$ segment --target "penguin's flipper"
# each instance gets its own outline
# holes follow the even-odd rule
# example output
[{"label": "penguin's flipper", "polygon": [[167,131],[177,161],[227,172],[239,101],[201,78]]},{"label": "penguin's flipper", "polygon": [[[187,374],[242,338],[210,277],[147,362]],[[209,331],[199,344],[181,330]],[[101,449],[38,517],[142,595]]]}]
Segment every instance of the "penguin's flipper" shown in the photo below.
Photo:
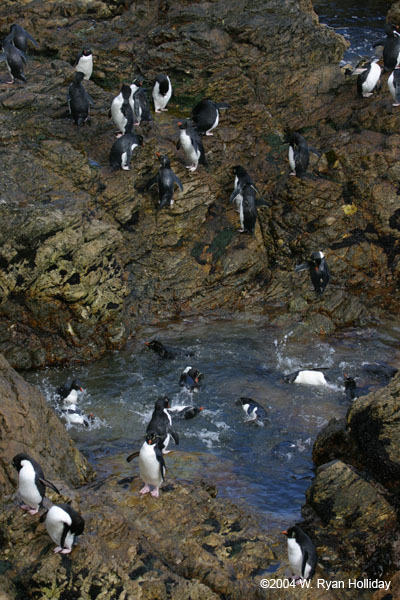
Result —
[{"label": "penguin's flipper", "polygon": [[309,554],[307,550],[305,548],[303,551],[303,557],[301,569],[301,575],[304,579],[305,570],[308,558],[309,558]]},{"label": "penguin's flipper", "polygon": [[138,457],[140,453],[140,451],[136,451],[134,452],[128,456],[126,460],[127,462],[131,462],[133,459]]},{"label": "penguin's flipper", "polygon": [[221,109],[229,109],[230,107],[231,106],[227,103],[214,103],[215,107],[220,110]]},{"label": "penguin's flipper", "polygon": [[80,52],[77,56],[77,57],[73,65],[73,67],[76,67],[78,64],[80,59],[83,55],[83,52]]},{"label": "penguin's flipper", "polygon": [[181,192],[183,192],[183,186],[179,178],[180,177],[178,177],[174,174],[173,173],[174,181],[179,187]]},{"label": "penguin's flipper", "polygon": [[272,206],[270,202],[267,201],[262,198],[258,198],[260,199],[256,199],[256,205],[257,207],[264,206],[270,207]]},{"label": "penguin's flipper", "polygon": [[170,433],[176,445],[179,445],[179,437],[177,433],[174,430],[170,429],[169,428],[169,433]]},{"label": "penguin's flipper", "polygon": [[31,42],[37,47],[39,46],[37,42],[30,33],[25,30],[26,35]]},{"label": "penguin's flipper", "polygon": [[144,187],[144,189],[148,191],[149,190],[158,182],[158,174],[157,174],[152,178],[150,179]]},{"label": "penguin's flipper", "polygon": [[60,492],[53,483],[43,478],[39,478],[39,482],[40,481],[46,486],[52,489],[58,494],[60,495]]},{"label": "penguin's flipper", "polygon": [[230,198],[229,202],[232,203],[238,195],[242,193],[242,190],[239,184],[234,190],[231,195]]},{"label": "penguin's flipper", "polygon": [[6,57],[5,58],[5,54],[6,53],[2,52],[0,54],[0,62],[1,62],[5,61]]},{"label": "penguin's flipper", "polygon": [[49,509],[47,510],[40,516],[39,521],[39,522],[43,523],[45,520]]},{"label": "penguin's flipper", "polygon": [[177,140],[176,148],[179,150],[181,147],[181,142],[180,137],[178,141]]},{"label": "penguin's flipper", "polygon": [[302,263],[298,265],[295,266],[295,272],[298,273],[309,268],[309,264],[306,262],[307,263]]},{"label": "penguin's flipper", "polygon": [[27,62],[27,58],[24,52],[19,49],[20,48],[15,47],[15,48],[20,55],[22,59],[26,64]]},{"label": "penguin's flipper", "polygon": [[108,114],[108,118],[111,118],[112,116],[111,108],[110,110],[109,108]]},{"label": "penguin's flipper", "polygon": [[308,147],[311,152],[313,152],[319,159],[321,156],[320,150],[319,152],[315,147],[309,145]]},{"label": "penguin's flipper", "polygon": [[86,90],[86,95],[88,102],[91,106],[94,106],[94,102],[92,98]]},{"label": "penguin's flipper", "polygon": [[164,481],[166,469],[164,458],[163,454],[158,445],[156,445],[155,450],[155,454],[158,461],[160,465],[160,469],[163,482]]},{"label": "penguin's flipper", "polygon": [[64,548],[65,539],[69,529],[69,525],[68,527],[67,523],[63,523],[63,530],[60,541],[60,546],[63,550]]}]

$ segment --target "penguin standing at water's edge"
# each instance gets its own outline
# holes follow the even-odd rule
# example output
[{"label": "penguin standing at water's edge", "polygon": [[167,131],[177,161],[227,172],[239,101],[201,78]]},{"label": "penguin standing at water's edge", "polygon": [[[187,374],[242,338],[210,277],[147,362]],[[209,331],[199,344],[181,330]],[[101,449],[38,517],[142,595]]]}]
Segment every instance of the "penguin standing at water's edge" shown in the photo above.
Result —
[{"label": "penguin standing at water's edge", "polygon": [[294,526],[286,530],[281,532],[287,536],[288,554],[289,563],[296,583],[305,580],[311,579],[314,575],[317,563],[317,554],[316,549],[310,537],[298,526]]},{"label": "penguin standing at water's edge", "polygon": [[[150,492],[151,496],[155,497],[159,497],[159,489],[164,481],[166,469],[163,454],[159,446],[159,441],[158,436],[155,432],[149,431],[146,435],[145,440],[139,453],[139,466],[140,476],[144,483],[144,487],[140,490],[139,494],[145,494]],[[150,487],[154,487],[153,491]]]},{"label": "penguin standing at water's edge", "polygon": [[67,554],[71,552],[75,537],[83,533],[85,523],[82,516],[68,504],[64,503],[59,505],[54,505],[45,513],[40,517],[40,522],[45,521],[47,531],[52,540],[57,544],[54,553]]}]

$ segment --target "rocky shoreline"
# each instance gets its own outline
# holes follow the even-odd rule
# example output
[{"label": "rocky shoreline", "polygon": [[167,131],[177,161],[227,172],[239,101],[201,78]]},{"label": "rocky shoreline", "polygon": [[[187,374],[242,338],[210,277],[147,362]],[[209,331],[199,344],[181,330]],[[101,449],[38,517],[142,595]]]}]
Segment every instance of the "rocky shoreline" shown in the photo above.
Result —
[{"label": "rocky shoreline", "polygon": [[[39,42],[39,48],[30,50],[26,85],[5,86],[6,74],[0,76],[0,132],[3,173],[0,183],[0,209],[3,225],[0,234],[0,351],[1,425],[0,479],[4,491],[1,518],[0,600],[150,599],[283,598],[298,595],[298,590],[261,589],[260,579],[282,577],[288,569],[284,540],[261,531],[254,516],[217,497],[217,489],[201,480],[188,483],[171,480],[159,501],[137,497],[138,481],[126,476],[125,466],[106,477],[95,477],[91,466],[75,447],[41,395],[12,370],[91,360],[124,345],[141,324],[219,309],[265,311],[284,332],[289,325],[298,338],[323,335],[343,326],[363,324],[387,311],[397,315],[399,268],[399,120],[385,88],[367,101],[356,97],[354,82],[337,66],[347,42],[319,23],[309,0],[183,2],[173,6],[166,2],[137,4],[127,1],[80,0],[74,3],[4,0],[0,9],[0,25],[3,36],[15,21],[27,28]],[[316,543],[320,559],[317,575],[325,580],[359,578],[392,580],[391,595],[396,598],[399,577],[397,480],[399,471],[397,419],[400,379],[397,375],[385,389],[355,401],[344,422],[331,422],[316,441],[313,458],[318,468],[303,511],[304,526]],[[44,527],[16,507],[12,456],[24,450],[34,456],[87,518],[87,531],[70,557],[53,555]],[[145,142],[128,173],[110,171],[107,156],[113,141],[113,125],[106,117],[112,97],[140,71],[149,83],[167,66],[176,92],[168,112],[140,128]],[[232,104],[206,148],[209,169],[186,174],[182,155],[176,152],[177,122],[204,95]],[[84,41],[92,44],[96,67],[88,89],[95,102],[90,126],[77,130],[65,115],[67,89],[74,72],[71,64]],[[233,186],[231,167],[242,163],[251,173],[264,199],[254,237],[239,234],[237,212],[228,202]],[[185,188],[172,209],[157,211],[154,198],[140,189],[157,168],[156,150],[168,154]],[[316,249],[324,249],[334,278],[322,299],[316,299],[307,280],[294,274],[294,266]],[[322,155],[313,157],[308,177],[288,178],[286,132],[300,130]],[[318,588],[301,592],[304,598],[352,598],[354,590]],[[393,4],[389,17],[397,20],[400,3]],[[361,589],[356,596],[370,598],[373,590]],[[176,453],[176,465],[191,458]],[[379,590],[373,599],[386,597]]]}]

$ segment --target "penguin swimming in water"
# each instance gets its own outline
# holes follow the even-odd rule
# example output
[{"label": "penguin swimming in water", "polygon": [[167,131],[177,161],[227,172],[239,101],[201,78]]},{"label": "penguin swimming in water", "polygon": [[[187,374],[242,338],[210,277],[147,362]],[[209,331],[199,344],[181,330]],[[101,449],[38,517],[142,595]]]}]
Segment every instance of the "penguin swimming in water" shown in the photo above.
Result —
[{"label": "penguin swimming in water", "polygon": [[26,63],[26,59],[25,54],[14,45],[11,40],[10,33],[2,43],[2,47],[4,54],[6,63],[11,79],[11,81],[7,84],[13,84],[16,78],[17,79],[26,83],[27,81],[24,74],[24,63]]},{"label": "penguin swimming in water", "polygon": [[376,58],[376,59],[372,61],[365,64],[365,65],[354,70],[352,74],[354,75],[358,75],[357,80],[357,92],[360,97],[366,98],[372,96],[373,91],[378,85],[381,73],[381,68],[377,62],[380,59]]},{"label": "penguin swimming in water", "polygon": [[74,121],[78,128],[88,120],[89,112],[89,105],[93,105],[93,101],[84,87],[82,83],[84,76],[83,72],[76,72],[75,75],[74,80],[69,86],[67,98],[70,113]]},{"label": "penguin swimming in water", "polygon": [[320,251],[316,251],[311,254],[310,260],[295,267],[295,272],[300,272],[307,269],[309,270],[311,281],[314,287],[315,292],[321,296],[324,292],[330,280],[330,273],[328,265],[325,259],[324,254]]},{"label": "penguin swimming in water", "polygon": [[59,490],[49,481],[44,478],[43,471],[39,463],[24,453],[19,453],[12,459],[13,465],[18,472],[18,491],[24,503],[21,508],[28,511],[32,515],[36,514],[43,505],[43,501],[45,497],[45,486],[49,487],[59,494]]},{"label": "penguin swimming in water", "polygon": [[54,553],[67,554],[71,552],[75,536],[82,534],[84,530],[85,523],[82,516],[68,504],[64,503],[59,505],[54,505],[45,513],[41,516],[40,521],[45,521],[47,531],[52,540],[57,544]]},{"label": "penguin swimming in water", "polygon": [[168,453],[167,449],[171,436],[177,446],[179,443],[179,436],[172,428],[172,419],[167,409],[169,408],[170,404],[167,396],[164,396],[157,399],[151,419],[146,429],[147,433],[151,432],[157,434],[159,437],[159,442],[158,444],[163,453]]},{"label": "penguin swimming in water", "polygon": [[295,132],[290,136],[289,143],[289,162],[292,169],[290,175],[300,177],[304,175],[307,170],[309,163],[309,150],[307,142],[304,137],[299,134],[300,133]]},{"label": "penguin swimming in water", "polygon": [[120,93],[113,99],[110,110],[113,121],[119,131],[116,135],[116,137],[120,137],[124,134],[131,133],[134,123],[134,117],[130,103],[131,90],[129,85],[123,84]]},{"label": "penguin swimming in water", "polygon": [[288,552],[288,557],[292,573],[296,581],[306,580],[310,580],[314,575],[317,563],[317,554],[316,549],[310,537],[298,526],[293,526],[286,531],[282,531],[283,534],[287,536]]},{"label": "penguin swimming in water", "polygon": [[77,57],[76,61],[74,66],[76,71],[84,73],[84,79],[89,80],[92,74],[93,70],[93,57],[91,48],[87,45],[85,45],[82,50]]},{"label": "penguin swimming in water", "polygon": [[[145,441],[141,448],[139,455],[139,466],[140,476],[144,483],[144,487],[140,490],[140,494],[145,494],[150,492],[151,496],[155,497],[159,497],[159,490],[163,483],[166,469],[163,455],[159,445],[159,438],[156,432],[150,431],[146,434]],[[150,487],[154,487],[153,491]]]},{"label": "penguin swimming in water", "polygon": [[284,376],[283,378],[286,382],[291,383],[311,385],[321,386],[329,386],[330,384],[326,378],[323,372],[316,369],[302,369],[290,374]]},{"label": "penguin swimming in water", "polygon": [[153,340],[149,342],[145,342],[145,345],[151,349],[157,354],[163,358],[167,359],[171,359],[175,358],[175,354],[167,349],[159,340]]},{"label": "penguin swimming in water", "polygon": [[389,23],[385,23],[385,32],[387,36],[385,41],[375,43],[373,47],[383,45],[383,54],[384,70],[385,72],[393,70],[397,65],[400,61],[400,30],[399,26]]},{"label": "penguin swimming in water", "polygon": [[394,101],[392,105],[394,107],[400,106],[400,66],[396,66],[391,74],[388,79],[388,87]]},{"label": "penguin swimming in water", "polygon": [[369,394],[371,390],[370,391],[371,386],[369,385],[362,387],[357,386],[356,382],[354,378],[344,373],[344,386],[345,390],[346,400],[350,401],[350,402],[359,397]]},{"label": "penguin swimming in water", "polygon": [[17,48],[25,54],[26,54],[28,47],[28,43],[31,42],[38,48],[38,43],[32,36],[29,32],[28,32],[21,26],[17,24],[13,24],[10,28],[10,32],[8,36],[7,36],[14,45]]},{"label": "penguin swimming in water", "polygon": [[230,105],[226,103],[217,103],[208,98],[202,100],[192,109],[191,118],[194,123],[197,130],[201,135],[213,136],[212,130],[216,128],[219,122],[219,110],[230,108]]},{"label": "penguin swimming in water", "polygon": [[129,170],[129,167],[133,151],[137,147],[143,145],[143,137],[131,132],[123,135],[116,140],[113,145],[110,152],[109,160],[111,168],[116,169],[120,168],[123,170]]},{"label": "penguin swimming in water", "polygon": [[172,419],[182,419],[189,420],[197,416],[200,412],[204,410],[204,407],[186,406],[181,408],[175,409],[170,409],[172,414]]},{"label": "penguin swimming in water", "polygon": [[94,415],[90,412],[87,416],[81,410],[77,408],[75,404],[69,404],[64,406],[61,410],[62,415],[66,421],[70,425],[82,425],[87,428],[91,423],[94,419]]},{"label": "penguin swimming in water", "polygon": [[181,146],[185,153],[187,161],[191,163],[185,167],[192,172],[196,170],[199,163],[207,167],[207,162],[205,156],[204,148],[202,144],[200,136],[196,130],[186,120],[182,122],[177,122],[180,129],[180,138],[177,144],[178,150]]},{"label": "penguin swimming in water", "polygon": [[84,392],[83,388],[81,384],[77,379],[72,381],[68,380],[63,386],[57,388],[56,392],[65,405],[72,404],[76,404],[78,397],[78,392]]},{"label": "penguin swimming in water", "polygon": [[179,380],[179,384],[181,387],[185,387],[189,389],[196,390],[201,386],[199,380],[202,375],[195,367],[187,366],[181,374]]},{"label": "penguin swimming in water", "polygon": [[181,192],[183,192],[183,187],[179,178],[175,175],[170,166],[170,162],[168,156],[157,153],[157,155],[160,161],[160,167],[158,173],[147,183],[146,188],[148,190],[156,184],[158,185],[159,199],[159,203],[158,207],[161,208],[172,206],[174,202],[173,197],[175,183],[179,187]]},{"label": "penguin swimming in water", "polygon": [[154,105],[155,112],[159,113],[163,111],[169,111],[166,107],[172,95],[172,87],[170,79],[167,75],[163,74],[159,74],[156,78],[153,89],[152,94]]},{"label": "penguin swimming in water", "polygon": [[257,421],[261,424],[268,419],[266,410],[259,403],[252,399],[247,397],[242,397],[236,401],[236,405],[240,405],[245,413],[248,421]]}]

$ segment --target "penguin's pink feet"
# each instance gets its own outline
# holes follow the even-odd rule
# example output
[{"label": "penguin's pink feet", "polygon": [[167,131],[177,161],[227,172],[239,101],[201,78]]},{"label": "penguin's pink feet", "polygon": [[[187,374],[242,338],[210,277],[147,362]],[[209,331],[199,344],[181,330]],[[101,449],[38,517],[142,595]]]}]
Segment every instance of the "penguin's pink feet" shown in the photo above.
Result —
[{"label": "penguin's pink feet", "polygon": [[141,494],[145,494],[150,492],[150,488],[149,485],[146,484],[140,491],[139,493]]},{"label": "penguin's pink feet", "polygon": [[34,515],[38,513],[39,511],[40,510],[36,509],[31,508],[28,510],[29,514]]},{"label": "penguin's pink feet", "polygon": [[[168,454],[172,451],[171,450],[167,450],[163,449],[162,452],[162,454]],[[172,207],[172,204],[171,205]]]},{"label": "penguin's pink feet", "polygon": [[400,106],[400,103],[393,103],[392,105],[393,107],[397,107]]},{"label": "penguin's pink feet", "polygon": [[63,550],[62,548],[60,554],[67,554],[71,553],[72,549],[73,548],[64,548]]},{"label": "penguin's pink feet", "polygon": [[291,171],[290,176],[296,176],[296,172],[292,172]]},{"label": "penguin's pink feet", "polygon": [[159,488],[156,488],[150,492],[152,497],[154,497],[158,498],[159,496]]},{"label": "penguin's pink feet", "polygon": [[130,167],[125,165],[121,167],[123,171],[124,170],[129,171],[130,169]]},{"label": "penguin's pink feet", "polygon": [[206,131],[206,136],[213,136],[213,133],[208,131],[207,133]]},{"label": "penguin's pink feet", "polygon": [[23,504],[19,506],[21,507],[20,508],[23,510],[27,511],[32,510],[30,509],[32,508],[27,505]]},{"label": "penguin's pink feet", "polygon": [[114,135],[116,136],[114,137],[118,138],[122,137],[123,134],[121,132]]},{"label": "penguin's pink feet", "polygon": [[241,228],[237,230],[239,231],[238,232],[242,233],[245,232],[245,229]]},{"label": "penguin's pink feet", "polygon": [[159,109],[155,109],[155,113],[161,113],[162,109],[161,108]]},{"label": "penguin's pink feet", "polygon": [[189,171],[193,172],[197,169],[197,165],[195,166],[196,165],[192,165],[190,166],[186,166],[187,169],[189,169]]},{"label": "penguin's pink feet", "polygon": [[166,108],[162,108],[161,111],[166,112],[168,112],[168,109]]}]

